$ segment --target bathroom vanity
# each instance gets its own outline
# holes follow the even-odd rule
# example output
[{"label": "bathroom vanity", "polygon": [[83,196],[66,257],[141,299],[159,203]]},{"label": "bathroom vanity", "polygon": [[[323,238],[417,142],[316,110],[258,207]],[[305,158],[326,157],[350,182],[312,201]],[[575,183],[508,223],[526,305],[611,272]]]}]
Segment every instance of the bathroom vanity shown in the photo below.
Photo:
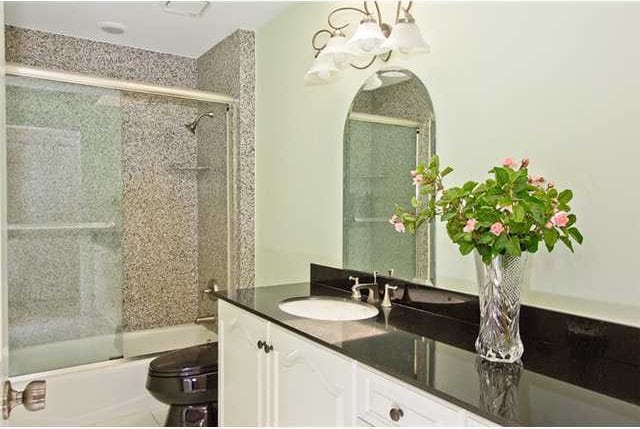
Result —
[{"label": "bathroom vanity", "polygon": [[[323,321],[294,316],[281,310],[278,304],[293,297],[312,296],[350,298],[348,291],[320,284],[301,283],[219,292],[219,377],[220,423],[225,426],[379,426],[626,425],[640,422],[637,390],[625,393],[625,400],[566,382],[558,378],[530,370],[526,360],[524,365],[499,365],[480,360],[465,345],[474,341],[477,325],[395,304],[391,309],[382,309],[375,318],[352,321]],[[636,368],[625,377],[635,377]]]}]

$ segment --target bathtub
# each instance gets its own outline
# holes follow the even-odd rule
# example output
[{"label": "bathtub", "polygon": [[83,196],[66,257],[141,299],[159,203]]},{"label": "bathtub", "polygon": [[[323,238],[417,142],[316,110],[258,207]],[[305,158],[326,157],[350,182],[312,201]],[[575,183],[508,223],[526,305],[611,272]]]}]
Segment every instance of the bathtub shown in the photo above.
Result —
[{"label": "bathtub", "polygon": [[[123,358],[43,372],[32,371],[28,374],[10,378],[14,388],[21,390],[31,380],[45,380],[47,384],[47,396],[45,410],[31,413],[20,407],[14,409],[8,422],[9,426],[163,426],[168,407],[154,399],[146,390],[145,385],[148,365],[155,355],[136,358]],[[123,335],[123,348],[130,354],[148,354],[217,340],[216,333],[200,325],[188,324],[127,334]],[[63,349],[59,343],[38,346],[37,353],[50,353],[34,357],[29,353],[31,360],[28,364],[39,364],[56,359],[54,352],[71,353],[70,347],[75,347],[77,352],[86,354],[89,347],[100,346],[101,339],[93,337],[90,341],[74,340]],[[104,339],[104,344],[112,344],[112,339]],[[27,364],[20,362],[18,366]]]}]

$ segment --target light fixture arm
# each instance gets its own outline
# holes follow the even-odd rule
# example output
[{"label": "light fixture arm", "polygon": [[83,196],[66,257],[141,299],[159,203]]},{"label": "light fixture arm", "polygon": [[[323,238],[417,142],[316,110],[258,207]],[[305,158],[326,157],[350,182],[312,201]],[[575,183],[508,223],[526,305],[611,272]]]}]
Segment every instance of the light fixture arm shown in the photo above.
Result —
[{"label": "light fixture arm", "polygon": [[313,48],[316,52],[315,51],[314,57],[317,57],[321,50],[325,48],[327,44],[327,42],[326,42],[320,46],[316,45],[316,38],[322,34],[328,34],[330,38],[334,34],[330,31],[325,29],[321,29],[321,30],[316,31],[312,37],[311,43]]},{"label": "light fixture arm", "polygon": [[[419,33],[413,17],[410,12],[413,6],[414,1],[397,1],[394,28],[396,24],[400,35],[392,36],[392,26],[384,22],[379,2],[375,0],[364,0],[361,7],[344,6],[332,10],[327,17],[328,28],[320,29],[313,34],[311,42],[315,58],[322,61],[314,64],[307,75],[316,78],[319,73],[329,74],[338,72],[338,67],[343,68],[348,64],[353,68],[360,70],[370,68],[378,57],[384,62],[389,62],[394,49],[398,49],[405,54],[408,49],[415,52],[421,49],[423,53],[428,50],[428,46]],[[345,48],[348,42],[343,30],[352,24],[348,22],[344,23],[337,19],[340,12],[356,12],[361,15],[360,25],[355,32],[359,38],[366,39],[370,37],[377,44],[374,49],[356,47],[354,51]],[[365,52],[371,55],[365,64],[347,63]],[[398,45],[397,38],[402,38],[403,43],[409,43],[408,47],[390,48]],[[320,54],[326,50],[328,61]],[[381,41],[383,35],[388,40],[381,42]],[[333,62],[339,55],[341,59]],[[386,52],[382,54],[375,54],[375,52]],[[382,50],[376,50],[381,46]],[[372,32],[373,36],[368,35]],[[322,38],[327,36],[326,40]]]},{"label": "light fixture arm", "polygon": [[365,9],[361,9],[354,7],[342,7],[335,9],[331,12],[327,18],[328,24],[332,29],[338,31],[348,27],[351,23],[347,23],[341,26],[336,26],[332,21],[333,16],[337,13],[343,11],[356,11],[366,16],[370,15],[365,1],[364,5]]}]

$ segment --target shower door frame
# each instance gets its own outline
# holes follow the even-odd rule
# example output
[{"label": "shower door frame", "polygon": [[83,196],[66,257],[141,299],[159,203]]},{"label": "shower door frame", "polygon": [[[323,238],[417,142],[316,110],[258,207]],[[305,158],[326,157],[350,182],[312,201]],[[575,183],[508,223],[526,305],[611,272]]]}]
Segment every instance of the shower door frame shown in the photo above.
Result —
[{"label": "shower door frame", "polygon": [[[236,242],[237,231],[233,228],[233,216],[237,215],[236,205],[238,193],[236,183],[239,168],[238,159],[238,100],[230,95],[187,88],[154,85],[135,81],[105,78],[85,74],[38,68],[16,63],[4,63],[4,43],[4,33],[0,38],[2,59],[0,63],[0,103],[0,185],[0,380],[3,384],[10,379],[22,382],[34,377],[42,377],[49,373],[57,373],[76,370],[74,366],[38,373],[25,374],[8,378],[8,334],[9,326],[8,322],[7,233],[8,229],[7,214],[7,173],[6,156],[7,152],[6,131],[6,99],[5,95],[6,83],[5,75],[39,79],[115,90],[227,105],[226,112],[227,167],[226,171],[227,203],[227,277],[229,284],[237,264],[234,260],[231,243]],[[105,361],[79,366],[114,365],[126,358],[109,361]],[[0,7],[0,23],[3,22],[3,11]],[[3,411],[6,406],[3,397],[2,402]],[[0,419],[0,426],[4,425]]]}]

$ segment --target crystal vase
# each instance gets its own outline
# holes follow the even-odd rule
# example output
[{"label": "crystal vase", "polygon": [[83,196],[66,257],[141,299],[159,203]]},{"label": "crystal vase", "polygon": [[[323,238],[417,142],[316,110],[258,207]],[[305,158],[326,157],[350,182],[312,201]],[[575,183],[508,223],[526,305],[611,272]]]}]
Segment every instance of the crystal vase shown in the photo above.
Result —
[{"label": "crystal vase", "polygon": [[483,262],[481,257],[476,251],[476,269],[479,287],[480,319],[479,333],[475,345],[476,350],[482,358],[495,362],[516,362],[522,355],[524,350],[519,331],[520,292],[527,260],[527,253],[517,257],[506,255],[495,256],[487,265]]}]

